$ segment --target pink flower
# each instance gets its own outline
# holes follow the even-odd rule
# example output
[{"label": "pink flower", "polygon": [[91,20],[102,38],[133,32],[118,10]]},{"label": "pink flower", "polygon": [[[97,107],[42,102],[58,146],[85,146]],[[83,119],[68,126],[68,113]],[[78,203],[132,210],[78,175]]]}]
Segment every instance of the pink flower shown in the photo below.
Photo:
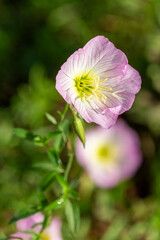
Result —
[{"label": "pink flower", "polygon": [[130,109],[134,101],[135,95],[140,89],[141,85],[141,78],[138,72],[128,64],[127,56],[122,51],[118,49],[106,38],[102,36],[97,36],[89,41],[82,49],[80,49],[71,55],[68,59],[62,66],[56,77],[56,88],[68,104],[72,104],[86,122],[94,122],[105,128],[108,128],[115,124],[118,115]]},{"label": "pink flower", "polygon": [[142,158],[142,154],[141,154],[139,138],[136,132],[129,127],[123,120],[118,120],[116,124],[110,129],[104,129],[100,127],[90,128],[86,133],[86,146],[84,149],[82,144],[77,137],[75,145],[76,156],[79,164],[83,166],[92,180],[93,180],[96,185],[103,188],[111,188],[113,187],[125,179],[132,177],[141,164]]},{"label": "pink flower", "polygon": [[[40,232],[41,228],[42,225],[38,225],[34,227],[33,225],[38,223],[42,223],[44,218],[44,217],[41,213],[37,213],[27,218],[19,220],[17,223],[17,228],[19,232],[12,234],[13,237],[16,237],[22,238],[26,240],[30,240],[33,236],[33,235],[25,233],[20,232],[23,231],[34,231],[38,233]],[[62,226],[61,220],[56,217],[55,216],[52,220],[50,225],[45,229],[41,235],[41,239],[44,240],[62,240],[61,231],[61,224]],[[12,238],[14,239],[16,238]]]}]

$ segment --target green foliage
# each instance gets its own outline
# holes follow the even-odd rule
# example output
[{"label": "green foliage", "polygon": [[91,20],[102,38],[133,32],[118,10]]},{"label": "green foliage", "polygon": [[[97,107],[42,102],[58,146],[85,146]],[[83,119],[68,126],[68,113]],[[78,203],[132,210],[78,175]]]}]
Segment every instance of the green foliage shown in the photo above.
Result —
[{"label": "green foliage", "polygon": [[74,117],[74,124],[75,130],[78,136],[83,144],[84,148],[85,146],[85,133],[83,125],[83,121],[81,117],[77,114],[75,114]]},{"label": "green foliage", "polygon": [[55,125],[56,123],[57,125],[57,122],[55,118],[51,115],[48,113],[45,114],[47,118],[51,123]]},{"label": "green foliage", "polygon": [[[1,225],[0,238],[5,239],[12,233],[16,232],[15,224],[7,225],[10,219],[17,211],[14,221],[34,213],[41,209],[46,214],[46,223],[51,214],[62,216],[63,224],[64,239],[92,240],[107,239],[131,240],[135,239],[160,240],[159,188],[160,190],[159,164],[160,154],[159,150],[160,128],[160,67],[159,63],[160,55],[160,34],[159,30],[160,18],[160,5],[158,0],[145,1],[137,0],[117,0],[87,1],[57,0],[31,0],[29,1],[15,1],[13,5],[10,1],[2,1],[0,9],[0,74],[1,78],[0,85],[1,92],[0,101],[0,201],[0,221]],[[67,148],[74,146],[74,134],[71,127],[71,119],[65,120],[65,116],[68,106],[62,111],[64,103],[55,88],[55,77],[60,67],[73,52],[84,45],[88,40],[97,35],[103,35],[107,37],[119,48],[125,52],[129,60],[129,64],[138,70],[142,78],[142,90],[136,97],[132,109],[123,115],[130,125],[136,129],[140,136],[144,159],[143,166],[135,178],[111,190],[102,190],[95,188],[91,180],[85,176],[74,160],[73,153],[69,154]],[[75,218],[72,214],[73,206],[69,205],[70,209],[66,209],[67,201],[75,202],[79,199],[82,221],[76,237],[68,231],[68,225],[63,214],[64,208],[69,211],[73,223]],[[83,123],[77,114],[75,128],[84,145]],[[61,206],[57,202],[59,198],[65,199]],[[50,204],[52,210],[43,210]],[[21,128],[12,130],[16,125]],[[71,228],[75,228],[74,223]]]},{"label": "green foliage", "polygon": [[42,209],[42,207],[40,206],[33,206],[35,207],[26,208],[21,210],[16,214],[18,215],[16,215],[10,220],[10,224],[14,222],[19,220],[20,219],[28,217],[32,215],[37,212],[41,211]]},{"label": "green foliage", "polygon": [[71,232],[75,234],[79,231],[80,225],[80,212],[78,203],[72,200],[68,199],[67,200],[65,204],[65,210],[66,216],[68,223],[69,228]]}]

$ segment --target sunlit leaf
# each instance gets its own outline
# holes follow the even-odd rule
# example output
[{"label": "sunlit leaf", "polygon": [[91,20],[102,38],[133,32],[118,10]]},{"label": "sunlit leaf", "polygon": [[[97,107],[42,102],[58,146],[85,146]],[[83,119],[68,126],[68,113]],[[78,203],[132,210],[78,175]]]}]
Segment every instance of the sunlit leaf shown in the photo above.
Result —
[{"label": "sunlit leaf", "polygon": [[68,199],[67,198],[65,205],[65,211],[68,224],[69,228],[70,228],[71,232],[76,233],[77,233],[78,230],[79,232],[80,222],[80,212],[78,203],[72,200]]},{"label": "sunlit leaf", "polygon": [[53,124],[56,125],[57,123],[56,119],[50,114],[49,113],[45,113],[46,118]]},{"label": "sunlit leaf", "polygon": [[35,168],[37,168],[50,171],[53,172],[62,172],[62,169],[60,167],[56,166],[53,165],[53,164],[46,162],[38,162],[40,163],[36,163],[32,166]]},{"label": "sunlit leaf", "polygon": [[69,188],[69,186],[65,179],[64,180],[64,176],[63,178],[62,176],[58,174],[56,177],[57,180],[63,189],[63,192],[67,192]]},{"label": "sunlit leaf", "polygon": [[13,133],[17,136],[19,137],[33,142],[37,145],[44,146],[44,139],[41,137],[32,133],[27,130],[20,128],[15,128],[14,130],[13,128]]},{"label": "sunlit leaf", "polygon": [[29,140],[33,140],[35,137],[35,135],[27,130],[20,128],[14,128],[13,131],[14,134],[19,137],[22,138]]},{"label": "sunlit leaf", "polygon": [[61,196],[59,197],[54,201],[45,207],[44,210],[47,211],[55,210],[61,208],[63,206],[66,199],[66,197],[65,196]]},{"label": "sunlit leaf", "polygon": [[85,133],[83,125],[83,121],[82,120],[78,115],[74,115],[74,120],[73,120],[75,131],[77,135],[83,144],[84,148],[85,146]]},{"label": "sunlit leaf", "polygon": [[51,132],[47,134],[49,135],[45,136],[45,141],[46,143],[51,139],[57,135],[58,135],[62,132],[60,131],[54,131],[56,132]]}]

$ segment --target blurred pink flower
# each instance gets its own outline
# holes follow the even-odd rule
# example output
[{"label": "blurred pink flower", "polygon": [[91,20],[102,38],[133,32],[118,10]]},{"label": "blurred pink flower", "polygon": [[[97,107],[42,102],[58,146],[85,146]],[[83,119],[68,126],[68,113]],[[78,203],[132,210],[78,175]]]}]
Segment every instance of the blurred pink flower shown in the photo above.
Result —
[{"label": "blurred pink flower", "polygon": [[56,77],[56,88],[68,104],[72,104],[86,122],[94,122],[105,128],[108,128],[115,124],[118,115],[130,109],[133,103],[136,93],[140,90],[141,84],[141,78],[138,72],[128,64],[127,56],[122,51],[118,49],[106,38],[102,36],[97,36],[89,41],[82,49],[80,49],[71,55],[68,59],[62,66]]},{"label": "blurred pink flower", "polygon": [[132,129],[122,120],[118,120],[116,124],[110,129],[104,129],[100,127],[90,128],[86,133],[86,147],[84,148],[82,144],[78,138],[76,139],[75,146],[75,150],[77,159],[80,165],[84,167],[90,177],[94,182],[98,186],[104,188],[111,188],[113,187],[125,179],[132,177],[139,167],[142,161],[142,154],[140,148],[140,143],[139,138],[136,132]]},{"label": "blurred pink flower", "polygon": [[[12,234],[13,237],[18,237],[22,238],[26,240],[30,240],[33,236],[33,235],[25,233],[20,232],[23,231],[34,231],[38,233],[40,232],[41,228],[42,225],[38,225],[34,227],[33,225],[38,223],[42,223],[44,218],[44,217],[41,213],[37,213],[27,218],[17,221],[17,228],[19,232]],[[41,235],[41,239],[44,240],[62,240],[61,231],[61,224],[62,226],[61,220],[56,217],[55,216],[52,220],[50,225],[45,229]],[[14,238],[13,238],[14,240],[16,239]]]}]

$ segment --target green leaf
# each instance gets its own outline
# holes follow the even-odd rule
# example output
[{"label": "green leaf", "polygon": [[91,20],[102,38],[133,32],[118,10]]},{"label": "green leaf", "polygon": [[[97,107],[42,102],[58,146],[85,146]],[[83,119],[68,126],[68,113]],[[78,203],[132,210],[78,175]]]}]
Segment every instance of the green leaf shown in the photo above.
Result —
[{"label": "green leaf", "polygon": [[49,160],[51,161],[53,165],[58,166],[59,161],[59,157],[57,153],[54,149],[52,149],[47,152]]},{"label": "green leaf", "polygon": [[74,157],[73,153],[68,152],[70,153],[68,154],[69,156],[68,162],[66,167],[64,175],[64,179],[67,181],[70,169],[71,169],[73,160],[73,155]]},{"label": "green leaf", "polygon": [[53,173],[50,173],[44,178],[40,184],[40,188],[44,191],[45,190],[52,184],[55,179],[57,173],[53,172],[55,173],[51,172]]},{"label": "green leaf", "polygon": [[75,130],[77,134],[77,135],[83,144],[84,148],[85,146],[85,133],[83,125],[83,122],[81,118],[76,114],[74,116],[74,120],[73,121]]},{"label": "green leaf", "polygon": [[50,218],[51,214],[49,211],[49,213],[45,213],[44,220],[42,224],[43,224],[42,227],[42,231],[48,226],[51,224],[51,216]]},{"label": "green leaf", "polygon": [[64,180],[64,176],[63,178],[62,176],[58,174],[56,177],[57,181],[58,181],[62,188],[64,193],[66,193],[68,191],[69,187],[69,186],[65,179]]},{"label": "green leaf", "polygon": [[53,124],[56,125],[57,123],[56,119],[51,115],[50,114],[46,112],[45,115],[48,120]]},{"label": "green leaf", "polygon": [[72,233],[77,233],[79,231],[80,225],[80,213],[79,204],[78,206],[77,202],[73,201],[74,200],[67,199],[65,205],[65,211],[66,217],[68,224],[69,227]]},{"label": "green leaf", "polygon": [[32,140],[36,145],[40,146],[44,146],[45,144],[45,139],[39,136],[35,135],[34,139]]},{"label": "green leaf", "polygon": [[20,128],[14,128],[13,131],[14,134],[19,137],[22,138],[29,140],[33,140],[35,137],[36,136],[27,130]]},{"label": "green leaf", "polygon": [[70,189],[68,193],[68,196],[74,199],[79,200],[80,200],[79,194],[75,191],[71,189]]},{"label": "green leaf", "polygon": [[58,209],[62,207],[63,206],[66,199],[66,197],[65,196],[61,196],[59,197],[54,201],[48,205],[43,209],[46,211],[50,211]]},{"label": "green leaf", "polygon": [[48,204],[47,198],[45,196],[41,189],[37,189],[37,196],[42,205],[43,206],[47,204]]},{"label": "green leaf", "polygon": [[22,240],[26,240],[24,238],[13,236],[12,235],[7,238],[1,239],[0,240],[6,240],[11,239],[11,240],[15,239],[15,240],[19,239]]},{"label": "green leaf", "polygon": [[40,235],[33,231],[24,230],[26,231],[20,231],[23,233],[31,234],[38,237]]},{"label": "green leaf", "polygon": [[109,229],[108,227],[106,232],[101,239],[102,240],[117,240],[121,234],[122,231],[126,229],[127,220],[126,218],[122,216],[123,217],[118,217],[114,219],[111,225],[110,227],[109,225]]},{"label": "green leaf", "polygon": [[23,209],[20,211],[19,212],[19,213],[12,218],[9,223],[11,224],[12,223],[20,219],[28,217],[32,215],[37,212],[38,212],[43,208],[40,206],[34,206],[34,207]]},{"label": "green leaf", "polygon": [[67,135],[68,135],[69,127],[70,124],[68,120],[67,119],[63,121],[62,121],[58,128],[59,130],[60,132],[61,130],[61,134],[57,136],[55,136],[54,141],[54,147],[57,152],[61,152],[61,151],[64,147],[66,143]]},{"label": "green leaf", "polygon": [[32,133],[27,130],[20,128],[15,128],[14,130],[13,128],[13,133],[17,136],[24,139],[31,141],[38,145],[43,146],[44,146],[44,139],[41,137]]},{"label": "green leaf", "polygon": [[46,143],[51,139],[57,135],[61,134],[61,131],[54,131],[56,132],[52,132],[48,133],[48,134],[45,138],[45,143]]},{"label": "green leaf", "polygon": [[40,163],[36,163],[32,166],[35,168],[37,168],[50,171],[53,172],[57,172],[58,173],[62,172],[62,169],[58,166],[53,166],[53,164],[46,162],[38,162]]}]

